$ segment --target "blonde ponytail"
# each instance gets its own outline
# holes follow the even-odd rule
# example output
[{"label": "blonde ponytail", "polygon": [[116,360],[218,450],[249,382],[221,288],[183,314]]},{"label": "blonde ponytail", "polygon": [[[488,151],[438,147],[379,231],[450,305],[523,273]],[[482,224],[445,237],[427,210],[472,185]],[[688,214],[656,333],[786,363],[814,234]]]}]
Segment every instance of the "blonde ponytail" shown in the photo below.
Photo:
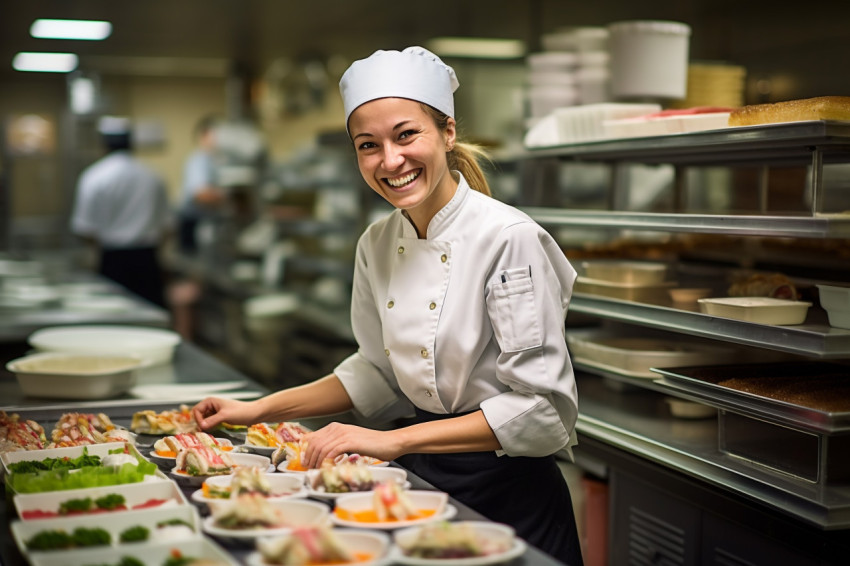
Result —
[{"label": "blonde ponytail", "polygon": [[[458,170],[464,177],[471,188],[488,196],[492,196],[486,177],[479,163],[481,159],[489,160],[487,153],[479,146],[469,143],[456,142],[454,146],[447,154],[447,162],[450,170]],[[448,126],[448,116],[426,104],[421,103],[422,109],[433,118],[440,131],[445,131]]]}]

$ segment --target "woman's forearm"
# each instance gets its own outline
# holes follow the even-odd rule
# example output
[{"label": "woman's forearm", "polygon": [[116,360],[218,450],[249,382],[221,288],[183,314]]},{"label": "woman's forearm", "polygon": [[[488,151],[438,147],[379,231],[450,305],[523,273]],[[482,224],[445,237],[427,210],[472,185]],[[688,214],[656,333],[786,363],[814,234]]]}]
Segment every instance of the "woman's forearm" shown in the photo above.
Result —
[{"label": "woman's forearm", "polygon": [[402,454],[417,453],[449,453],[499,450],[502,447],[481,410],[467,415],[413,425],[392,431],[390,435],[394,436]]},{"label": "woman's forearm", "polygon": [[268,395],[257,401],[258,412],[257,421],[278,422],[296,420],[302,418],[325,416],[341,413],[351,409],[353,405],[351,399],[339,380],[333,373],[316,381],[303,385],[287,389]]}]

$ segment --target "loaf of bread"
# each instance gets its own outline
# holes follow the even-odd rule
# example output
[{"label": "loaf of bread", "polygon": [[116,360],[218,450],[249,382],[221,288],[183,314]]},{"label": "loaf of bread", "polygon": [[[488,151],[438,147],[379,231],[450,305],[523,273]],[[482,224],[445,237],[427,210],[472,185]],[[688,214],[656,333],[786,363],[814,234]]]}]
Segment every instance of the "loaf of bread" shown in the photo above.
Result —
[{"label": "loaf of bread", "polygon": [[729,126],[743,126],[784,122],[816,120],[850,120],[850,96],[825,96],[813,98],[794,100],[782,102],[744,106],[731,112],[728,121]]}]

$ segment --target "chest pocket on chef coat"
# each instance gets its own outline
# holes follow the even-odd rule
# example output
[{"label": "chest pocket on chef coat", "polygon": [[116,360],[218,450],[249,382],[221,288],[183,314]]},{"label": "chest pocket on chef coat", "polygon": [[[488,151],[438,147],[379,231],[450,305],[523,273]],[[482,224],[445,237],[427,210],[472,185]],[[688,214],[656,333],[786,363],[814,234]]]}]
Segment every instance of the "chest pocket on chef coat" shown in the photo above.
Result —
[{"label": "chest pocket on chef coat", "polygon": [[515,352],[542,346],[542,335],[534,300],[534,288],[529,267],[504,271],[499,273],[497,282],[492,285],[487,300],[487,307],[496,338],[503,352]]}]

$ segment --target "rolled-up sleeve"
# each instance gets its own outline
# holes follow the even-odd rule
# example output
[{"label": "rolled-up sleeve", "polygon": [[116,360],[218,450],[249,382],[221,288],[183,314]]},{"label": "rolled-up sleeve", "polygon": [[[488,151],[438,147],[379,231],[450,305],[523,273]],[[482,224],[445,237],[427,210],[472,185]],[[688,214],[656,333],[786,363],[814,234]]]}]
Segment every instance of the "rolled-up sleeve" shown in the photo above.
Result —
[{"label": "rolled-up sleeve", "polygon": [[391,368],[384,352],[381,325],[367,272],[368,262],[367,245],[369,232],[367,231],[359,241],[356,256],[352,292],[352,303],[351,316],[353,333],[359,346],[358,351],[341,362],[334,371],[351,399],[356,412],[364,417],[377,420],[385,420],[411,413],[409,402],[400,393]]},{"label": "rolled-up sleeve", "polygon": [[483,401],[480,406],[488,422],[501,444],[503,452],[511,456],[545,456],[565,449],[571,458],[571,448],[575,443],[574,428],[577,416],[577,391],[565,339],[565,318],[576,274],[556,242],[535,223],[520,223],[508,228],[494,253],[495,259],[487,285],[487,310],[500,351],[496,364],[496,378],[510,390]]}]

